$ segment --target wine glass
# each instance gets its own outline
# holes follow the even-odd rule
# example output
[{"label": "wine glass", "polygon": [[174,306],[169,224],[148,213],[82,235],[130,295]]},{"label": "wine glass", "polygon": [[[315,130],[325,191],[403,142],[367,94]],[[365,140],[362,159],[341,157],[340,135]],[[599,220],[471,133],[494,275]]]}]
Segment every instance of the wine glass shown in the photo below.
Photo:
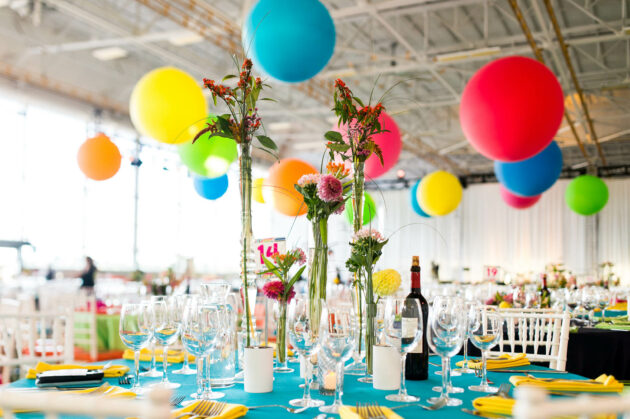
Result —
[{"label": "wine glass", "polygon": [[[148,371],[142,373],[141,376],[146,377],[155,378],[162,377],[163,373],[157,369],[156,360],[156,354],[155,356],[157,340],[153,334],[150,347],[151,357],[150,366]],[[151,296],[150,301],[151,303],[164,300],[166,298],[163,296]]]},{"label": "wine glass", "polygon": [[476,301],[465,301],[465,311],[467,326],[463,344],[464,354],[464,358],[463,362],[462,367],[457,369],[458,372],[469,374],[475,372],[475,370],[468,367],[468,342],[472,332],[478,329],[480,324],[479,315],[479,303]]},{"label": "wine glass", "polygon": [[[178,296],[172,297],[175,299],[174,303],[176,307],[175,313],[176,320],[180,325],[180,330],[182,325],[186,306],[189,302],[194,296],[188,294],[176,295]],[[191,368],[189,364],[189,358],[187,350],[184,348],[183,350],[184,360],[183,364],[181,368],[171,372],[174,374],[187,375],[191,375],[196,374],[196,370]]]},{"label": "wine glass", "polygon": [[440,396],[427,399],[431,403],[436,403],[444,399],[447,406],[457,406],[462,404],[462,400],[448,397],[451,390],[450,377],[450,367],[451,357],[458,353],[461,348],[466,332],[467,323],[465,313],[462,309],[463,301],[460,297],[441,296],[436,298],[430,311],[429,320],[427,326],[427,341],[431,349],[442,358],[442,384]]},{"label": "wine glass", "polygon": [[[215,304],[201,303],[192,299],[186,307],[182,327],[182,343],[185,348],[196,357],[197,363],[197,392],[190,396],[195,399],[210,400],[220,398],[225,394],[218,392],[213,392],[210,385],[210,367],[207,357],[213,349],[221,327],[221,308]],[[204,375],[204,358],[206,363],[205,376]]]},{"label": "wine glass", "polygon": [[150,304],[145,303],[138,304],[124,304],[121,310],[119,325],[119,334],[122,341],[126,346],[134,351],[135,369],[135,379],[131,391],[137,394],[141,394],[146,391],[139,385],[139,363],[140,351],[150,342],[152,335],[152,316]]},{"label": "wine glass", "polygon": [[421,308],[418,300],[413,298],[390,298],[387,302],[385,314],[385,324],[384,329],[385,337],[388,343],[399,350],[400,354],[401,368],[401,378],[399,390],[398,394],[390,394],[386,396],[386,400],[401,402],[415,402],[420,400],[419,397],[408,395],[405,384],[405,365],[407,353],[414,349],[422,338],[423,328],[423,320]]},{"label": "wine glass", "polygon": [[320,407],[320,411],[326,413],[338,413],[339,409],[342,405],[343,383],[343,365],[350,357],[355,344],[355,335],[352,330],[353,327],[357,327],[356,322],[351,304],[340,301],[328,303],[328,310],[324,311],[322,320],[320,324],[322,326],[320,338],[321,348],[328,357],[336,362],[336,386],[333,404]]},{"label": "wine glass", "polygon": [[363,360],[365,356],[365,339],[364,339],[366,327],[366,319],[364,315],[358,316],[359,313],[363,313],[364,301],[362,293],[359,287],[355,287],[351,292],[354,311],[357,315],[357,322],[361,321],[360,327],[355,328],[356,333],[355,346],[352,356],[353,362],[344,368],[344,374],[349,375],[366,375],[367,367],[366,363]]},{"label": "wine glass", "polygon": [[180,324],[177,319],[176,312],[177,308],[174,298],[162,298],[151,302],[154,324],[154,336],[157,342],[163,346],[163,374],[161,382],[156,384],[165,388],[178,388],[182,384],[170,382],[167,377],[168,355],[168,346],[172,345],[179,337],[180,329]]},{"label": "wine glass", "polygon": [[478,385],[474,385],[467,387],[473,391],[489,393],[497,392],[499,388],[488,385],[487,376],[487,351],[493,347],[498,343],[503,332],[502,328],[503,324],[502,319],[499,313],[495,308],[485,307],[481,306],[478,310],[479,311],[480,325],[478,329],[470,334],[471,336],[473,345],[480,349],[482,353],[482,382]]},{"label": "wine glass", "polygon": [[318,322],[313,322],[310,313],[310,300],[303,298],[294,298],[289,305],[288,317],[288,335],[292,345],[305,360],[304,364],[306,369],[305,374],[305,378],[304,393],[302,399],[295,399],[288,401],[292,406],[311,407],[317,407],[325,404],[324,400],[316,400],[311,398],[310,394],[310,390],[313,374],[310,359],[319,350],[319,330],[314,325]]}]

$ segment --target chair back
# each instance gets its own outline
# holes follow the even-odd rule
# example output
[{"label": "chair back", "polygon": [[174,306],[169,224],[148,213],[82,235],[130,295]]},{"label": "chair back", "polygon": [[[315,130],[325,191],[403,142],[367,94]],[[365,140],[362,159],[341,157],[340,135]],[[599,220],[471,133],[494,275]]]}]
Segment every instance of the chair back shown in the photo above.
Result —
[{"label": "chair back", "polygon": [[570,313],[551,309],[526,309],[514,308],[512,309],[500,309],[499,311],[504,321],[504,332],[501,337],[499,344],[493,348],[490,352],[504,353],[515,355],[527,352],[528,360],[536,362],[549,362],[550,369],[565,370],[566,366],[570,324]]}]

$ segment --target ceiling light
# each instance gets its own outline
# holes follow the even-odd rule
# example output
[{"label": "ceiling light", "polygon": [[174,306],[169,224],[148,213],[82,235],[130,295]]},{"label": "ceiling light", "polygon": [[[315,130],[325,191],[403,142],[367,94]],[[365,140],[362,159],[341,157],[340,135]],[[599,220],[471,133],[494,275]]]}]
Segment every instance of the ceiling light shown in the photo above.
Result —
[{"label": "ceiling light", "polygon": [[291,129],[292,125],[291,122],[286,121],[284,122],[277,122],[269,123],[268,126],[270,130],[277,131],[285,131]]},{"label": "ceiling light", "polygon": [[442,63],[447,62],[452,62],[461,61],[473,58],[485,57],[495,55],[501,52],[501,47],[489,47],[487,48],[476,49],[474,50],[462,51],[451,53],[438,55],[434,57],[434,61]]},{"label": "ceiling light", "polygon": [[571,169],[575,169],[573,170],[579,169],[585,167],[586,167],[590,164],[587,162],[583,162],[581,163],[575,164],[571,166]]},{"label": "ceiling light", "polygon": [[119,47],[108,47],[106,48],[96,49],[92,51],[92,56],[97,59],[103,61],[108,61],[126,57],[129,53],[127,51]]},{"label": "ceiling light", "polygon": [[176,46],[185,46],[201,42],[205,39],[200,34],[190,31],[184,31],[179,34],[173,36],[168,39],[169,43]]}]

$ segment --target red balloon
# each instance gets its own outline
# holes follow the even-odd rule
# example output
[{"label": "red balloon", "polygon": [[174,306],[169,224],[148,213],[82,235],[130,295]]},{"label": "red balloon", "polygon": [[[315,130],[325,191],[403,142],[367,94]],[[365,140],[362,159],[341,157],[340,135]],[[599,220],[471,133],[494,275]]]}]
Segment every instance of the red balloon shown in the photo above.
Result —
[{"label": "red balloon", "polygon": [[556,77],[547,67],[535,60],[526,57],[514,56],[499,59],[484,66],[470,79],[463,92],[460,104],[460,122],[466,138],[477,151],[489,159],[510,162],[520,161],[534,156],[549,145],[561,124],[564,111],[564,99],[561,87]]},{"label": "red balloon", "polygon": [[[379,119],[382,129],[389,131],[378,134],[372,137],[374,141],[381,149],[383,156],[383,165],[376,154],[372,154],[366,161],[364,171],[366,179],[375,179],[387,173],[398,161],[402,148],[402,144],[400,131],[394,119],[384,112],[382,112]],[[338,127],[333,128],[343,134],[345,138],[346,131],[346,127]]]},{"label": "red balloon", "polygon": [[510,206],[517,209],[524,209],[528,208],[532,206],[537,202],[538,202],[542,195],[538,195],[529,197],[525,197],[514,194],[504,187],[503,185],[499,184],[501,196],[505,203]]}]

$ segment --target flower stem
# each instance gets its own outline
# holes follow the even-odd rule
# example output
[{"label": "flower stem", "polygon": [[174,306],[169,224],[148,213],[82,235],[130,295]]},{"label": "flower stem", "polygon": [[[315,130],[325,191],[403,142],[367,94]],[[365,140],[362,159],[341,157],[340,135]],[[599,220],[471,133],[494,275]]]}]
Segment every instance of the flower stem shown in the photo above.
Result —
[{"label": "flower stem", "polygon": [[242,248],[241,253],[241,270],[244,298],[244,305],[246,329],[246,347],[251,345],[252,326],[248,292],[248,269],[247,265],[252,243],[251,197],[252,193],[252,172],[251,143],[243,140],[240,145],[241,153],[239,162],[240,168],[241,205],[241,220],[242,224],[241,241]]}]

